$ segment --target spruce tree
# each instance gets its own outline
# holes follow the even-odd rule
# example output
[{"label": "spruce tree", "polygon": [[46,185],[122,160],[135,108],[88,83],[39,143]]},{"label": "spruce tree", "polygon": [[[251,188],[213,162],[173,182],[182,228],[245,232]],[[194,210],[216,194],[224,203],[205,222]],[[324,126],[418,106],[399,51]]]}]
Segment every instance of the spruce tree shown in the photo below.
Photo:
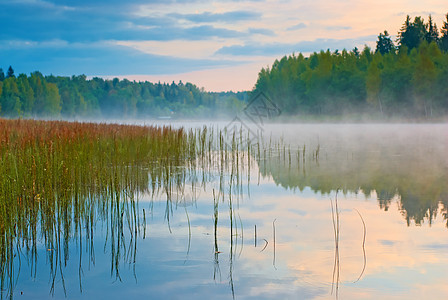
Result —
[{"label": "spruce tree", "polygon": [[355,46],[351,52],[356,56],[354,57],[359,58],[360,52],[359,54],[359,49],[356,47]]},{"label": "spruce tree", "polygon": [[442,33],[439,43],[440,41],[440,47],[443,51],[447,51],[448,53],[448,12],[446,15],[446,21],[444,21],[441,31],[441,35]]},{"label": "spruce tree", "polygon": [[375,52],[377,53],[378,52],[382,54],[383,55],[392,51],[395,47],[387,31],[384,31],[384,33],[380,33],[378,37],[378,39]]},{"label": "spruce tree", "polygon": [[415,17],[414,22],[411,22],[409,15],[406,18],[405,22],[399,32],[397,41],[400,47],[405,46],[407,47],[409,51],[419,46],[421,42],[426,36],[426,25],[424,24],[424,20],[420,17]]},{"label": "spruce tree", "polygon": [[14,71],[12,67],[13,66],[9,66],[7,73],[7,74],[6,78],[15,77],[14,75]]},{"label": "spruce tree", "polygon": [[429,18],[427,26],[426,24],[427,30],[425,38],[429,45],[432,42],[438,42],[439,38],[439,33],[436,25],[435,22],[434,24],[431,16],[430,14]]}]

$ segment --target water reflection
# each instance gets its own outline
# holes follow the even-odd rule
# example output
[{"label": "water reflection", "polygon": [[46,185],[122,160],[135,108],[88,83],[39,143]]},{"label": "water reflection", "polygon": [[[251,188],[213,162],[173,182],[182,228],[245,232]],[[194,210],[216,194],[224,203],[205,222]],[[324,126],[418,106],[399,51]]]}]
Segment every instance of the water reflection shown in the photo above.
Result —
[{"label": "water reflection", "polygon": [[[293,145],[273,139],[253,147],[250,154],[237,148],[237,143],[227,149],[219,139],[215,144],[197,137],[203,132],[198,132],[195,138],[203,142],[195,159],[149,163],[144,166],[116,166],[110,184],[117,187],[82,193],[56,204],[54,209],[28,208],[27,215],[41,222],[26,220],[26,231],[13,231],[7,244],[2,244],[2,297],[23,291],[28,295],[48,297],[48,292],[56,296],[80,294],[73,287],[74,281],[85,298],[96,297],[99,290],[110,298],[151,296],[157,298],[212,295],[216,298],[300,298],[339,297],[344,299],[375,298],[393,295],[398,298],[431,289],[435,295],[447,295],[447,290],[439,281],[442,270],[447,267],[446,244],[439,242],[448,235],[440,220],[447,221],[446,161],[435,149],[426,162],[417,161],[420,156],[401,147],[376,149],[371,142],[348,153],[345,148],[333,149],[321,136],[317,144]],[[28,266],[35,281],[49,269],[51,283],[41,282],[38,287],[27,289]],[[403,230],[413,224],[433,224],[431,230],[425,226]],[[422,273],[439,274],[424,280]],[[424,288],[415,287],[418,281]],[[48,260],[43,268],[43,257]],[[408,273],[417,273],[413,279]],[[420,154],[421,148],[413,148]]]},{"label": "water reflection", "polygon": [[[425,221],[430,224],[437,215],[440,205],[443,216],[447,220],[448,196],[448,162],[446,155],[448,148],[447,127],[443,125],[421,125],[421,127],[397,125],[384,128],[379,125],[362,128],[354,125],[348,129],[340,124],[339,131],[333,127],[333,132],[329,133],[324,130],[315,134],[318,143],[308,150],[305,145],[291,150],[282,151],[259,161],[260,169],[263,176],[271,176],[276,183],[284,188],[304,190],[307,186],[319,193],[328,194],[340,188],[345,193],[362,193],[368,195],[376,195],[380,208],[386,211],[396,199],[408,225],[412,222],[420,226]],[[333,126],[327,126],[327,130]],[[335,138],[338,142],[334,143]]]},{"label": "water reflection", "polygon": [[[191,231],[187,206],[195,204],[199,193],[214,177],[216,171],[219,175],[219,192],[217,198],[227,202],[229,206],[231,253],[229,274],[232,275],[232,263],[242,232],[238,233],[237,213],[233,202],[238,201],[243,192],[242,183],[246,160],[250,163],[249,154],[239,150],[234,135],[230,148],[224,144],[222,132],[216,138],[214,133],[203,130],[192,130],[185,136],[182,131],[174,132],[174,140],[163,131],[163,142],[149,141],[151,156],[155,161],[121,160],[116,156],[112,156],[110,161],[103,159],[103,153],[89,152],[93,145],[75,144],[75,153],[63,143],[45,140],[36,146],[31,139],[31,147],[23,143],[20,149],[14,143],[2,145],[2,157],[9,159],[0,167],[8,172],[15,169],[13,184],[8,184],[9,173],[3,174],[1,182],[4,193],[1,198],[2,216],[9,209],[9,218],[0,220],[2,236],[0,247],[1,269],[1,295],[12,298],[23,264],[22,257],[26,259],[33,277],[37,278],[38,252],[43,248],[50,273],[50,294],[53,295],[58,281],[65,296],[67,291],[64,269],[68,266],[71,249],[74,245],[79,255],[78,275],[79,279],[79,290],[83,292],[84,257],[86,253],[89,267],[95,265],[95,239],[99,225],[102,230],[103,252],[110,255],[110,275],[117,281],[122,281],[121,268],[123,263],[132,266],[133,274],[136,281],[137,241],[141,236],[146,237],[146,211],[139,208],[139,198],[143,195],[152,197],[148,213],[153,214],[153,202],[166,197],[165,218],[170,234],[173,212],[179,206],[184,206],[189,228],[188,253],[191,241]],[[30,156],[33,160],[31,167],[26,165],[20,155],[29,150],[34,151]],[[18,199],[7,209],[8,198]],[[137,147],[145,147],[149,143],[144,136],[144,143]],[[114,136],[115,152],[120,147]],[[39,155],[47,156],[46,160],[35,158]],[[26,176],[27,169],[31,169],[31,176]],[[23,175],[24,184],[17,183]],[[136,149],[128,148],[126,154]],[[233,280],[230,276],[230,283],[233,288]],[[45,177],[45,171],[51,175]],[[60,173],[62,177],[53,176]],[[145,152],[149,149],[138,149]],[[186,187],[192,187],[187,192]],[[66,166],[65,159],[70,168]]]}]

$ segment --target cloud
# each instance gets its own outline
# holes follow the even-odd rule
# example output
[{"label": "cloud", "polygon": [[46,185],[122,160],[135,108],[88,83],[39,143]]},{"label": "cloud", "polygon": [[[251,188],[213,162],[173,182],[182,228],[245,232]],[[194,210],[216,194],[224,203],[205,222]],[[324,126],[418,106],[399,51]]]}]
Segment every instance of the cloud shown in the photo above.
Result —
[{"label": "cloud", "polygon": [[171,74],[218,67],[235,66],[244,63],[226,60],[192,59],[181,58],[143,53],[134,49],[109,43],[81,44],[69,44],[63,41],[55,41],[47,43],[31,43],[17,41],[3,44],[8,46],[0,47],[0,57],[7,58],[6,64],[13,66],[17,73],[28,73],[38,70],[45,74],[53,74],[69,76],[74,74],[101,75],[144,74]]},{"label": "cloud", "polygon": [[[141,17],[130,13],[129,5],[124,10],[105,8],[104,10],[87,7],[70,9],[65,7],[53,5],[45,5],[38,1],[33,1],[26,5],[22,2],[9,2],[0,4],[0,28],[9,28],[0,32],[0,40],[10,40],[15,39],[24,40],[43,41],[56,39],[65,40],[72,43],[77,42],[92,42],[104,40],[152,40],[157,41],[180,40],[202,40],[212,38],[243,38],[248,36],[248,32],[239,31],[210,25],[189,26],[181,25],[173,15],[158,15],[147,17]],[[244,11],[234,11],[226,13],[218,14],[207,13],[195,15],[179,15],[201,23],[210,20],[217,20],[231,23],[250,18],[259,18],[259,13]],[[259,30],[258,34],[272,35],[271,32]],[[133,5],[142,1],[132,1]],[[93,2],[99,6],[101,2]],[[68,4],[72,1],[62,1]]]},{"label": "cloud", "polygon": [[330,26],[326,27],[326,30],[334,31],[349,30],[353,28],[349,26],[348,26]]},{"label": "cloud", "polygon": [[[199,26],[183,29],[181,31],[181,35],[177,38],[196,39],[203,39],[209,37],[223,37],[228,38],[241,37],[246,35],[245,33],[233,30],[222,28],[218,28],[208,25],[202,25],[204,26]],[[175,35],[175,32],[172,33]]]},{"label": "cloud", "polygon": [[314,52],[329,49],[351,49],[358,45],[361,45],[376,39],[376,36],[372,35],[353,39],[317,39],[313,41],[305,41],[292,44],[282,43],[260,44],[233,45],[220,48],[215,54],[241,56],[266,56],[283,55],[295,52]]},{"label": "cloud", "polygon": [[174,13],[166,15],[178,19],[184,19],[192,22],[199,23],[204,23],[219,22],[232,23],[249,20],[259,19],[263,15],[257,12],[251,11],[229,11],[231,12],[220,13],[216,13],[206,12],[195,14],[180,14]]},{"label": "cloud", "polygon": [[0,31],[0,39],[29,39],[38,41],[56,39],[62,39],[70,41],[77,40],[97,40],[104,36],[111,36],[115,32],[121,32],[125,24],[129,20],[124,11],[107,11],[101,10],[95,11],[88,8],[73,8],[54,5],[41,1],[19,1],[15,2],[0,3],[0,27],[9,29]]},{"label": "cloud", "polygon": [[286,30],[289,31],[297,30],[302,29],[307,27],[307,25],[306,24],[301,22],[302,23],[299,23],[293,26],[287,28]]},{"label": "cloud", "polygon": [[[28,72],[39,69],[46,73],[64,74],[81,73],[94,73],[121,74],[125,73],[148,74],[197,71],[221,66],[218,60],[223,58],[228,60],[257,62],[271,60],[273,56],[280,56],[294,52],[313,52],[322,49],[351,49],[355,46],[362,48],[365,43],[372,45],[377,38],[376,33],[388,29],[390,33],[395,31],[392,22],[399,28],[403,20],[391,14],[402,10],[403,5],[368,2],[357,5],[352,1],[334,4],[321,1],[309,1],[221,0],[211,1],[197,0],[0,0],[0,51],[2,63],[15,65],[16,72]],[[426,3],[408,6],[409,11],[437,11],[438,6]],[[373,37],[354,37],[355,30],[357,35],[376,35]],[[232,66],[232,61],[225,61],[221,64]]]},{"label": "cloud", "polygon": [[276,36],[275,32],[269,29],[263,28],[249,28],[248,32],[250,33],[248,34],[256,34],[268,36]]},{"label": "cloud", "polygon": [[[71,0],[20,0],[13,0],[19,2],[45,2],[52,3],[56,5],[71,5],[83,7],[88,6],[99,6],[122,5],[126,6],[133,5],[137,5],[166,4],[171,4],[194,3],[209,2],[205,0],[129,0],[125,1],[121,0],[79,0],[75,1]],[[227,2],[263,2],[266,0],[221,0],[216,2],[226,3]]]}]

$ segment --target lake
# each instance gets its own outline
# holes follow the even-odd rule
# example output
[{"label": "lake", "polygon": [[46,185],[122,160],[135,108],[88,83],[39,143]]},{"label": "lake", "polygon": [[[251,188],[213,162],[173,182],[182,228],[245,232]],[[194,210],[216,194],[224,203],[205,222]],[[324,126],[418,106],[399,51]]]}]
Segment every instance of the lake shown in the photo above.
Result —
[{"label": "lake", "polygon": [[[219,149],[205,147],[203,155],[193,162],[166,167],[154,165],[147,173],[139,191],[112,209],[98,212],[105,195],[91,195],[92,206],[87,206],[76,226],[74,217],[69,238],[60,240],[55,248],[48,249],[42,239],[35,240],[36,254],[27,254],[24,245],[1,245],[17,250],[10,260],[11,275],[2,283],[2,297],[7,297],[12,293],[15,298],[124,299],[196,299],[201,298],[234,299],[392,299],[417,298],[446,299],[448,291],[445,277],[448,263],[448,124],[266,124],[261,128],[263,141],[259,146],[252,142],[249,155],[247,143],[235,139],[239,150],[223,152]],[[200,123],[188,124],[174,123],[174,126],[202,127]],[[232,140],[223,142],[232,148]]]}]

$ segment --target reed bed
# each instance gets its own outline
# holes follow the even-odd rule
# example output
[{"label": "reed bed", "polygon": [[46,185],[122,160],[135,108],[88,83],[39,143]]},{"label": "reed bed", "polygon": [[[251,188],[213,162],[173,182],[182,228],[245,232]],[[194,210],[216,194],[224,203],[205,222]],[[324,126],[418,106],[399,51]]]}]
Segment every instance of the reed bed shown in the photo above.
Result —
[{"label": "reed bed", "polygon": [[0,269],[1,289],[12,293],[15,279],[14,257],[25,252],[31,263],[31,269],[35,268],[38,241],[44,243],[47,250],[47,257],[54,279],[59,271],[62,277],[61,267],[67,263],[69,242],[73,239],[77,239],[81,245],[83,235],[87,245],[93,245],[93,229],[98,219],[106,220],[108,225],[108,238],[111,244],[111,258],[114,266],[118,263],[117,259],[122,255],[133,257],[132,247],[123,248],[124,236],[123,228],[128,228],[132,241],[140,229],[137,197],[138,193],[148,191],[150,177],[154,183],[171,181],[170,171],[195,159],[195,148],[191,149],[187,134],[183,129],[173,129],[169,127],[147,127],[123,125],[84,123],[72,123],[60,121],[10,120],[0,119]]},{"label": "reed bed", "polygon": [[[242,130],[229,131],[207,127],[189,130],[158,127],[56,121],[12,120],[0,119],[0,263],[1,297],[5,290],[11,298],[18,273],[17,260],[25,256],[31,267],[31,273],[36,274],[38,245],[44,243],[51,276],[51,292],[55,287],[55,282],[61,282],[65,291],[63,271],[69,257],[69,245],[74,242],[78,243],[80,288],[82,274],[81,255],[87,251],[90,261],[94,263],[93,241],[96,224],[100,222],[106,229],[106,239],[109,249],[111,264],[111,275],[120,280],[119,264],[123,259],[135,266],[137,247],[137,237],[145,234],[146,219],[145,210],[140,211],[138,203],[139,195],[148,194],[157,197],[166,196],[166,217],[169,229],[174,206],[184,205],[188,221],[187,194],[194,200],[198,191],[213,181],[218,183],[217,192],[214,196],[215,237],[217,235],[218,203],[227,201],[230,226],[231,262],[236,254],[238,239],[241,239],[241,251],[243,244],[243,224],[237,212],[238,203],[244,193],[243,188],[246,181],[249,195],[250,170],[256,164],[265,166],[274,157],[290,167],[296,160],[305,165],[305,148],[293,150],[282,141],[265,143],[261,139],[253,140]],[[312,153],[313,161],[319,161],[319,148]],[[219,252],[217,242],[215,246],[216,259]],[[292,157],[291,152],[297,153],[297,158]]]}]

